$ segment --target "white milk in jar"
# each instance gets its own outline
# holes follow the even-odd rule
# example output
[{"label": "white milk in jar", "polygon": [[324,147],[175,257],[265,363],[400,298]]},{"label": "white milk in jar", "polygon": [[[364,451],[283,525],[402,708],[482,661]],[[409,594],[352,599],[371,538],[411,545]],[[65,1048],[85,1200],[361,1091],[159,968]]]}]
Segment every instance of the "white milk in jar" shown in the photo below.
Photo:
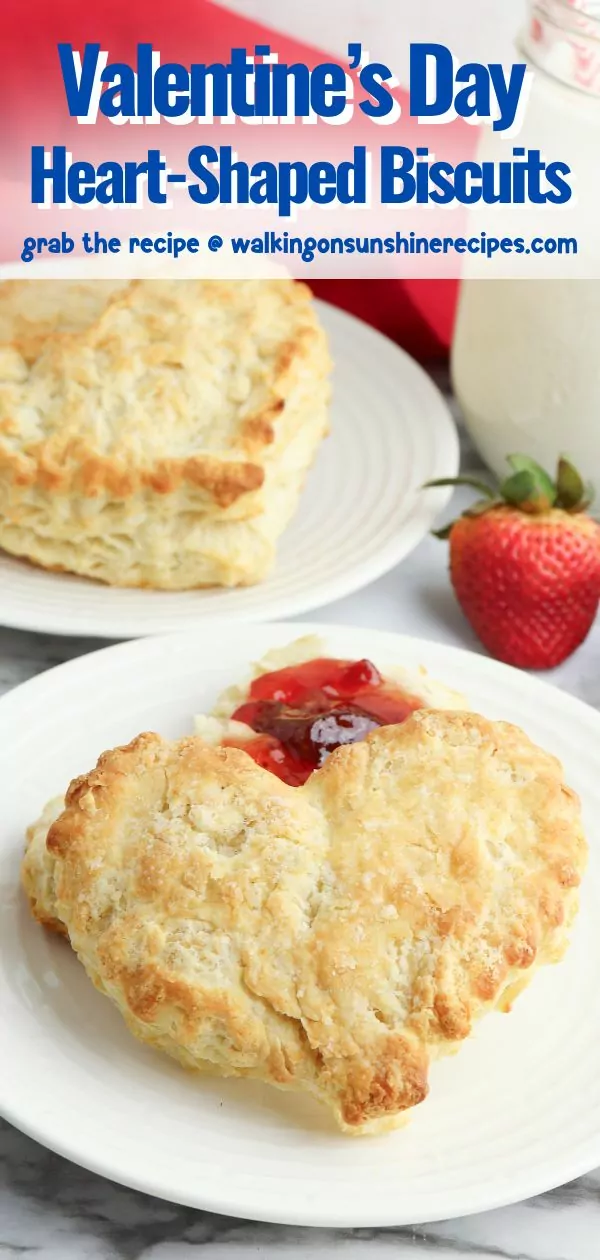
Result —
[{"label": "white milk in jar", "polygon": [[[500,476],[507,475],[506,454],[517,451],[529,454],[552,471],[561,452],[572,456],[585,478],[594,481],[600,496],[600,269],[587,270],[595,279],[465,279],[461,288],[452,356],[453,382],[468,429],[485,462]],[[594,249],[580,250],[579,271],[600,246],[600,0],[539,0],[531,6],[528,29],[521,42],[535,72],[524,131],[510,142],[540,146],[544,156],[579,157],[583,175],[577,186],[578,210]],[[497,138],[484,136],[485,156],[499,157]],[[561,276],[561,268],[550,261],[540,274]],[[537,227],[544,236],[549,221],[538,210]],[[519,275],[516,263],[510,270],[511,278]],[[504,225],[511,224],[511,215],[505,214]],[[556,215],[550,231],[556,231]]]}]

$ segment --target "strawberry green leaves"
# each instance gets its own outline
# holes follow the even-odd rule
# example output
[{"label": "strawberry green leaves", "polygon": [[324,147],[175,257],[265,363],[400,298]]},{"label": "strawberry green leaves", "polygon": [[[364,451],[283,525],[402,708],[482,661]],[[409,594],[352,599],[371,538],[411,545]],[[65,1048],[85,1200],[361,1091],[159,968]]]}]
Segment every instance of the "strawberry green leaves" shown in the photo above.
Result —
[{"label": "strawberry green leaves", "polygon": [[561,457],[558,464],[557,477],[557,492],[556,505],[566,511],[584,511],[592,504],[594,497],[594,488],[589,484],[585,484],[576,468],[565,457]]},{"label": "strawberry green leaves", "polygon": [[[543,515],[555,508],[571,514],[584,513],[594,499],[593,487],[585,485],[575,466],[564,456],[559,459],[555,481],[536,461],[519,452],[506,457],[512,473],[498,486],[494,487],[474,476],[465,475],[454,478],[442,478],[427,483],[423,488],[433,488],[451,486],[466,486],[479,492],[483,496],[462,514],[467,517],[477,517],[502,506],[508,506],[529,515]],[[434,536],[441,539],[449,538],[455,521],[439,530],[433,531]]]},{"label": "strawberry green leaves", "polygon": [[466,486],[477,490],[489,499],[495,498],[495,491],[486,483],[476,478],[469,475],[465,475],[454,478],[443,478],[430,481],[424,484],[423,488],[433,488]]},{"label": "strawberry green leaves", "polygon": [[504,502],[516,507],[523,511],[535,514],[549,511],[556,503],[557,491],[551,478],[541,466],[527,456],[516,454],[507,457],[507,461],[513,470],[513,474],[500,485],[500,494]]}]

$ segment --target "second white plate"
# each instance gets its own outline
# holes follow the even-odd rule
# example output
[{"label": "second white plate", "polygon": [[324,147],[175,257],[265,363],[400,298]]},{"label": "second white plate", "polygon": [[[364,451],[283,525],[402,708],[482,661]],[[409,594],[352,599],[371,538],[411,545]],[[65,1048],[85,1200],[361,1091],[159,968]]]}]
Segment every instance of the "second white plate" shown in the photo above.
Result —
[{"label": "second white plate", "polygon": [[242,637],[235,625],[207,627],[203,632],[124,644],[72,662],[23,685],[0,701],[0,780],[3,789],[0,852],[0,1112],[40,1142],[95,1171],[146,1192],[199,1208],[258,1219],[319,1226],[388,1226],[448,1218],[503,1205],[548,1189],[600,1165],[600,915],[600,782],[598,772],[600,714],[541,682],[480,656],[390,634],[325,626],[326,651],[343,657],[369,656],[384,669],[391,663],[428,667],[433,676],[461,691],[490,718],[514,720],[563,760],[570,784],[581,793],[591,854],[572,945],[563,964],[541,970],[509,1016],[489,1014],[458,1054],[433,1065],[430,1096],[404,1128],[385,1137],[350,1139],[337,1133],[326,1112],[313,1100],[250,1082],[192,1075],[132,1038],[116,1010],[93,987],[65,942],[43,931],[31,918],[18,885],[24,830],[47,799],[95,762],[100,751],[150,728],[171,737],[191,731],[193,712],[208,710],[223,687],[246,677],[250,661],[298,636],[298,626],[247,626]]},{"label": "second white plate", "polygon": [[57,634],[123,638],[171,632],[205,624],[208,619],[265,620],[303,613],[354,591],[381,576],[407,555],[426,533],[451,494],[445,490],[420,492],[424,481],[456,474],[459,456],[457,434],[446,402],[424,371],[401,349],[364,323],[328,305],[319,303],[320,314],[329,336],[334,364],[334,388],[331,434],[322,447],[310,475],[296,516],[280,541],[276,570],[266,582],[247,588],[176,593],[110,588],[84,579],[47,572],[0,553],[0,624],[17,628]]}]

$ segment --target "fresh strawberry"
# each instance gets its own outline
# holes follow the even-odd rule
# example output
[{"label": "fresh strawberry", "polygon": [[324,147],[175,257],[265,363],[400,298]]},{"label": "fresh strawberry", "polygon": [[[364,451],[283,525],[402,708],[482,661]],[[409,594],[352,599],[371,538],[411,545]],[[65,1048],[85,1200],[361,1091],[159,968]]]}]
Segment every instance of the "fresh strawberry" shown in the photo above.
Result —
[{"label": "fresh strawberry", "polygon": [[565,661],[585,639],[595,619],[600,601],[600,525],[586,514],[594,493],[585,487],[574,466],[561,458],[555,482],[533,461],[519,454],[507,458],[513,473],[497,490],[471,477],[439,480],[429,485],[470,485],[485,496],[459,519],[435,534],[450,541],[450,573],[455,592],[465,615],[483,644],[494,657],[521,668],[549,669]]}]

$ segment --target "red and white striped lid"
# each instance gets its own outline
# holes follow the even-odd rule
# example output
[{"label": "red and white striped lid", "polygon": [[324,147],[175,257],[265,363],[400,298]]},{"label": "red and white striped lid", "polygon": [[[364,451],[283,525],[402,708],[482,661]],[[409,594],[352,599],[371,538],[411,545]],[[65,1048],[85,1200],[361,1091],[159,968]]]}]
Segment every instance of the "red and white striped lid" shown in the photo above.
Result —
[{"label": "red and white striped lid", "polygon": [[529,18],[524,38],[525,49],[534,64],[554,78],[588,95],[600,97],[600,0],[531,0]]}]

